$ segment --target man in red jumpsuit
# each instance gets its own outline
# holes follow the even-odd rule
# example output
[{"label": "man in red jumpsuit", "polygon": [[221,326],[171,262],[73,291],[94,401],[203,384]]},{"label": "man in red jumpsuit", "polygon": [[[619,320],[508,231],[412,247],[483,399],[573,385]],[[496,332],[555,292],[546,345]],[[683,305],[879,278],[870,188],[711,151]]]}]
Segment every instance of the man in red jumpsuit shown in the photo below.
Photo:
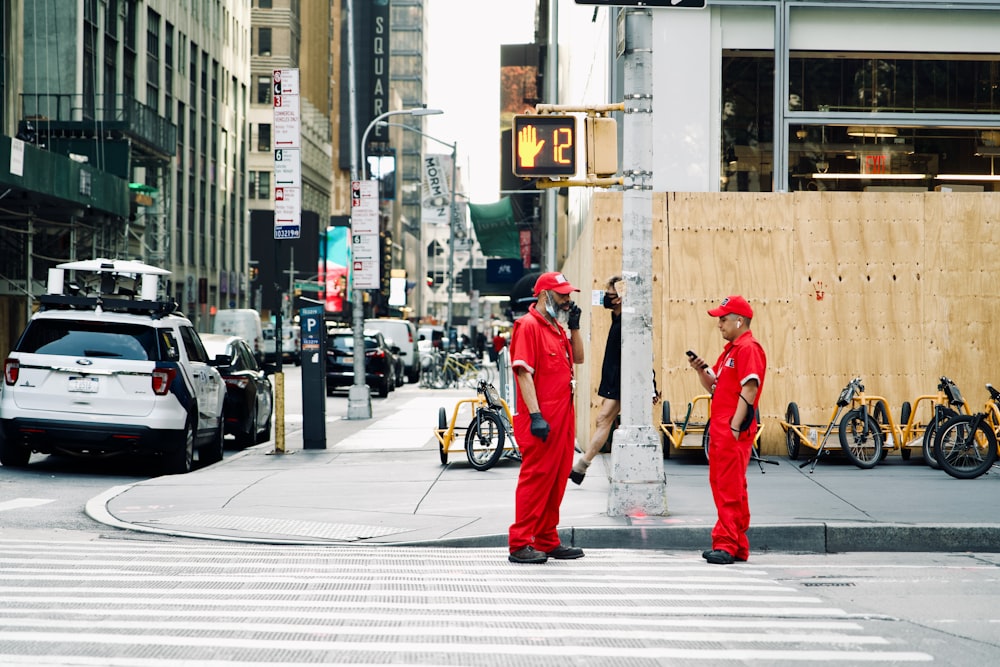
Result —
[{"label": "man in red jumpsuit", "polygon": [[717,308],[707,311],[710,316],[717,317],[720,331],[727,344],[714,367],[710,368],[700,357],[689,353],[691,367],[697,371],[702,384],[712,395],[709,431],[709,480],[717,510],[718,519],[712,532],[712,548],[701,555],[710,563],[723,564],[749,560],[749,543],[746,533],[751,523],[747,490],[746,473],[757,428],[755,416],[766,371],[766,354],[749,329],[754,310],[742,296],[728,296]]},{"label": "man in red jumpsuit", "polygon": [[580,548],[562,545],[557,530],[560,508],[574,456],[575,420],[573,401],[573,365],[584,361],[583,343],[579,330],[580,308],[573,303],[569,295],[579,291],[559,271],[540,275],[532,290],[538,302],[530,306],[528,313],[514,323],[510,346],[511,364],[517,380],[516,414],[514,420],[514,432],[522,457],[515,501],[515,521],[509,528],[509,561],[517,563],[544,563],[549,557],[557,559],[575,559],[585,555]]}]

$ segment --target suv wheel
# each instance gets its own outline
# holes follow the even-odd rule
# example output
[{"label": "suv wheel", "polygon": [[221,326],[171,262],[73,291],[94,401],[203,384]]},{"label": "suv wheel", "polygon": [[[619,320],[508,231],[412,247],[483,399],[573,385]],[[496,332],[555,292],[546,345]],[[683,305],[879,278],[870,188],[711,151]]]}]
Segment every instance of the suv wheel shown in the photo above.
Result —
[{"label": "suv wheel", "polygon": [[193,466],[194,446],[195,439],[194,426],[189,418],[173,449],[165,454],[163,469],[163,474],[185,474],[190,472]]},{"label": "suv wheel", "polygon": [[23,467],[27,466],[30,459],[31,450],[27,448],[11,443],[0,434],[0,464],[6,467]]},{"label": "suv wheel", "polygon": [[209,465],[217,462],[223,460],[224,438],[224,417],[220,413],[219,423],[214,433],[210,442],[204,445],[199,448],[199,462],[203,465]]}]

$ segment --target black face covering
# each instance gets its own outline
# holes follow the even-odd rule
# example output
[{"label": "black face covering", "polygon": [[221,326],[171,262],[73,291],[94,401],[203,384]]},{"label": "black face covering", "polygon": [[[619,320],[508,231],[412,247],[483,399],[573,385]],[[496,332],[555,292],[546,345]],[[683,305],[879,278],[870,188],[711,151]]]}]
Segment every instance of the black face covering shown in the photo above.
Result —
[{"label": "black face covering", "polygon": [[603,299],[603,304],[604,308],[609,309],[609,310],[614,308],[614,304],[613,301],[616,297],[609,294],[605,293]]}]

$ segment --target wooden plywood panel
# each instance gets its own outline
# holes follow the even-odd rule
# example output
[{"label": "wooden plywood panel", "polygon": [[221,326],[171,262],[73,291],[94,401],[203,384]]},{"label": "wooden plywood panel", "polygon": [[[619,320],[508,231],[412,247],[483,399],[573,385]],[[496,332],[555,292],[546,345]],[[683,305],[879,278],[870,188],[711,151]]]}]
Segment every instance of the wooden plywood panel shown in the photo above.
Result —
[{"label": "wooden plywood panel", "polygon": [[[824,423],[842,386],[856,374],[864,378],[868,390],[886,397],[895,415],[901,403],[934,391],[940,374],[954,378],[974,406],[985,401],[984,382],[1000,383],[1000,377],[989,377],[1000,349],[1000,337],[989,336],[998,302],[993,250],[1000,245],[1000,199],[987,193],[669,193],[656,195],[654,237],[654,360],[664,397],[679,408],[702,390],[685,362],[684,349],[693,348],[708,359],[714,358],[722,346],[715,322],[704,312],[729,293],[743,293],[757,310],[753,328],[769,354],[769,373],[761,410],[766,424],[765,451],[784,452],[778,423],[789,401],[797,402],[805,422]],[[621,194],[605,193],[594,198],[593,278],[598,281],[620,264]],[[593,339],[603,341],[607,325],[594,321]]]}]

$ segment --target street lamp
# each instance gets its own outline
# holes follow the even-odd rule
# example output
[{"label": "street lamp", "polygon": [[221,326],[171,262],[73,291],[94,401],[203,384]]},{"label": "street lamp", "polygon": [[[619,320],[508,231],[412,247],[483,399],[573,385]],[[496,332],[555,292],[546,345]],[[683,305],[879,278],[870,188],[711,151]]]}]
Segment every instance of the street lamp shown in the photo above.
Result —
[{"label": "street lamp", "polygon": [[[354,345],[353,364],[354,382],[349,389],[347,419],[371,419],[371,405],[370,392],[365,380],[364,312],[363,291],[355,286],[353,292],[353,301],[352,316]],[[398,115],[424,116],[442,114],[442,110],[419,107],[385,112],[375,117],[368,125],[362,135],[361,144],[362,165],[360,180],[365,180],[367,165],[366,144],[370,132],[378,123],[391,116]]]},{"label": "street lamp", "polygon": [[450,337],[453,322],[454,274],[455,236],[459,221],[457,197],[457,142],[449,143],[407,125],[382,121],[378,125],[400,127],[411,131],[451,149],[452,167],[451,185],[449,247],[448,278],[448,299],[446,327],[446,334]]}]

